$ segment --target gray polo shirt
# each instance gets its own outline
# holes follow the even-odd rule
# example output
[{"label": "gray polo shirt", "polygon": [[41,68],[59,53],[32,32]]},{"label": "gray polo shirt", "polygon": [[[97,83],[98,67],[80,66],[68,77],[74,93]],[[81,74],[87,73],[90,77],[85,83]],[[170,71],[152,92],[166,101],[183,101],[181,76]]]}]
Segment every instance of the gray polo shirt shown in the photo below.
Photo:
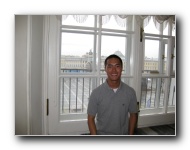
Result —
[{"label": "gray polo shirt", "polygon": [[137,113],[137,103],[136,94],[133,88],[130,87],[121,81],[120,85],[117,91],[115,93],[108,85],[107,81],[92,91],[89,102],[87,112],[89,115],[96,116],[97,121],[96,124],[97,130],[97,134],[104,135],[127,135],[128,133],[128,113]]}]

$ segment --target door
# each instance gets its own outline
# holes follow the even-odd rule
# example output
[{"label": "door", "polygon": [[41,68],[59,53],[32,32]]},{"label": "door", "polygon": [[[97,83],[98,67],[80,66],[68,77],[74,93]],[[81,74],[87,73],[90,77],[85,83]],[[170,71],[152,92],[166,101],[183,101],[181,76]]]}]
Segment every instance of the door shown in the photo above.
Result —
[{"label": "door", "polygon": [[[64,113],[65,115],[61,112],[62,108],[61,110],[62,105],[61,100],[64,96],[62,93],[64,90],[70,93],[74,92],[71,89],[74,83],[75,82],[75,84],[79,84],[80,83],[77,81],[72,81],[79,78],[74,77],[71,79],[69,75],[68,78],[64,77],[61,75],[60,64],[60,37],[61,39],[60,31],[61,19],[57,16],[47,16],[46,19],[47,27],[49,31],[49,35],[47,40],[48,46],[48,52],[47,56],[48,60],[48,87],[47,91],[48,95],[49,110],[48,119],[48,127],[49,129],[48,134],[53,135],[68,135],[66,134],[72,135],[86,133],[88,132],[87,120],[87,116],[86,113],[74,113],[76,112],[70,113],[70,111],[74,108],[70,108],[69,113]],[[69,88],[69,90],[63,89],[65,88]],[[71,102],[71,98],[67,98],[70,100]],[[81,80],[80,84],[83,81]],[[85,106],[86,108],[86,105],[82,105]]]}]

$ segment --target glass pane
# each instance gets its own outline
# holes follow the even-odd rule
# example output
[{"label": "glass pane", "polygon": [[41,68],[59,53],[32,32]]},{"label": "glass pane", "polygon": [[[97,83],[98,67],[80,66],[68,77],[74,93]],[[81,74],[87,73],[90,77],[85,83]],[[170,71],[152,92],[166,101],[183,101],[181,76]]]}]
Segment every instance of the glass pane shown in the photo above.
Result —
[{"label": "glass pane", "polygon": [[140,108],[154,108],[155,106],[156,95],[157,83],[157,79],[155,78],[142,78],[141,85],[141,103]]},{"label": "glass pane", "polygon": [[164,105],[165,89],[166,87],[165,83],[166,85],[166,79],[162,78],[161,78],[160,82],[161,81],[160,89],[159,100],[159,107],[163,107]]},{"label": "glass pane", "polygon": [[151,18],[148,25],[145,27],[144,28],[144,32],[146,33],[159,34],[158,28],[157,30],[153,21],[152,16]]},{"label": "glass pane", "polygon": [[169,97],[168,106],[175,106],[176,104],[176,93],[175,82],[175,78],[172,78],[170,82],[169,93]]},{"label": "glass pane", "polygon": [[[83,26],[94,27],[94,17],[95,19],[94,15],[62,15],[62,25],[68,25]],[[77,18],[78,22],[76,20]]]},{"label": "glass pane", "polygon": [[123,67],[124,71],[126,67],[125,56],[125,39],[126,39],[125,37],[109,36],[102,36],[101,55],[102,58],[101,63],[101,70],[104,70],[104,61],[106,57],[112,54],[115,54],[119,56],[123,61]]},{"label": "glass pane", "polygon": [[[117,22],[114,16],[115,15],[104,15],[106,16],[102,16],[102,20],[104,20],[104,19],[109,21],[105,23],[103,23],[102,28],[114,29],[125,30],[126,30],[126,25],[124,26],[120,26]],[[106,19],[107,16],[109,18],[110,16],[110,19]],[[122,21],[123,23],[123,20],[126,21],[126,19],[123,19]]]},{"label": "glass pane", "polygon": [[85,78],[61,78],[60,81],[60,115],[64,114],[75,113],[86,113],[89,99],[89,96],[92,90],[92,85],[95,79],[93,78],[87,78],[83,77]]},{"label": "glass pane", "polygon": [[74,72],[72,73],[80,72],[78,73],[87,72],[92,72],[93,56],[93,49],[92,51],[93,45],[93,35],[85,34],[66,33],[62,33],[61,58],[61,72]]},{"label": "glass pane", "polygon": [[176,36],[176,30],[175,25],[172,30],[172,36]]},{"label": "glass pane", "polygon": [[165,81],[167,79],[161,78],[142,78],[141,85],[141,96],[140,107],[141,109],[150,108],[156,108],[158,103],[158,107],[163,107],[164,103],[164,99],[165,93],[164,95]]},{"label": "glass pane", "polygon": [[163,35],[168,35],[168,23],[163,32]]},{"label": "glass pane", "polygon": [[144,61],[144,73],[159,73],[158,69],[158,65],[160,64],[158,64],[159,52],[159,41],[153,40],[145,40],[145,46]]}]

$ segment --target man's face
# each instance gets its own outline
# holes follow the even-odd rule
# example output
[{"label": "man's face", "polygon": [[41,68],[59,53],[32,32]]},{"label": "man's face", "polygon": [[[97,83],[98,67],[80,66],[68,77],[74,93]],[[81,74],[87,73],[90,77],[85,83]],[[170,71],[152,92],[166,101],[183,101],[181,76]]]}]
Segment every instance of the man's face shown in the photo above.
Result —
[{"label": "man's face", "polygon": [[115,81],[120,81],[122,69],[122,65],[119,60],[120,59],[115,58],[111,58],[107,60],[107,62],[105,70],[107,74],[108,78],[108,80]]}]

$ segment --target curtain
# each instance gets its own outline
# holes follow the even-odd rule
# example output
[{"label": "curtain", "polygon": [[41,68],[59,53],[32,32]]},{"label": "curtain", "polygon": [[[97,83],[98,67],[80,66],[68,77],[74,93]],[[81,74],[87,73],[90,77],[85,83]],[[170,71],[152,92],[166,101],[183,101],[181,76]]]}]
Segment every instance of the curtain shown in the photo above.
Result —
[{"label": "curtain", "polygon": [[174,28],[175,24],[175,15],[157,15],[149,16],[151,15],[147,16],[140,15],[136,16],[136,20],[139,25],[139,26],[143,28],[147,26],[152,16],[153,20],[153,23],[154,21],[155,26],[159,31],[161,27],[161,25],[163,25],[163,29],[165,29],[168,23],[171,22]]},{"label": "curtain", "polygon": [[[175,15],[135,15],[135,18],[138,25],[143,28],[147,26],[148,25],[151,18],[152,17],[156,28],[157,28],[159,31],[161,26],[163,23],[163,28],[164,30],[167,25],[169,21],[170,22],[175,26]],[[122,27],[126,27],[127,22],[133,21],[132,20],[132,15],[102,15],[102,24],[104,24],[108,23],[111,17],[113,16],[118,25]],[[79,23],[82,23],[86,21],[88,17],[88,15],[72,15],[75,20]],[[64,20],[67,19],[68,15],[62,15],[62,19]]]}]

